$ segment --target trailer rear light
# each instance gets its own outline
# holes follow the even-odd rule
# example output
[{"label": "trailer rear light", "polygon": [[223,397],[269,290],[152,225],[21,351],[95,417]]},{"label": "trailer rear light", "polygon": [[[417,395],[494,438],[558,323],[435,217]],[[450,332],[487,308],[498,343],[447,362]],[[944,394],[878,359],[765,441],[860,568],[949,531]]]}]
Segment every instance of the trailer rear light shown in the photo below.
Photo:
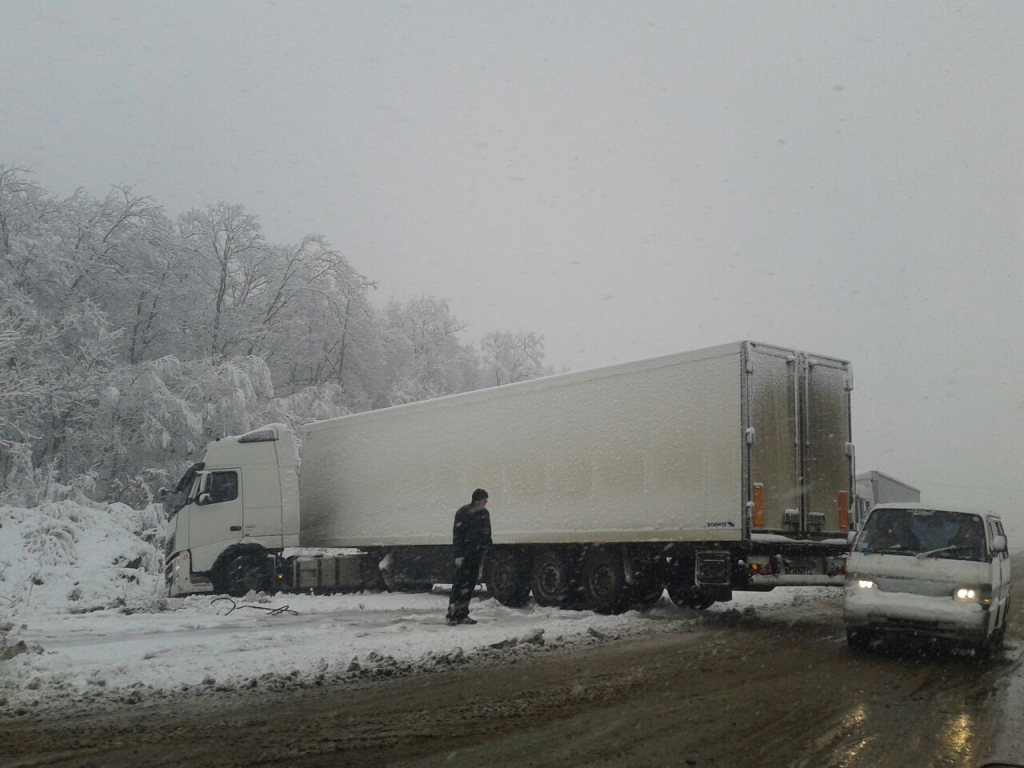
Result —
[{"label": "trailer rear light", "polygon": [[752,563],[749,567],[752,572],[756,574],[756,573],[760,573],[761,569],[761,565],[758,563]]},{"label": "trailer rear light", "polygon": [[848,491],[840,491],[838,495],[839,517],[839,526],[841,531],[849,531],[849,495]]},{"label": "trailer rear light", "polygon": [[765,527],[765,510],[764,487],[763,483],[754,483],[753,488],[753,518],[752,523],[754,527],[761,528]]}]

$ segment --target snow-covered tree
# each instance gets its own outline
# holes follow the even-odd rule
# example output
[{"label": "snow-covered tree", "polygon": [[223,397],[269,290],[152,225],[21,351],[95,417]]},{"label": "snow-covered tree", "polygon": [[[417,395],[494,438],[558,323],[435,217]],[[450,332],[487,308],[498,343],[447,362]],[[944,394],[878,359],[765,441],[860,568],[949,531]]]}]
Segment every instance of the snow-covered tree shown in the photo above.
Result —
[{"label": "snow-covered tree", "polygon": [[446,300],[422,296],[404,304],[392,301],[385,310],[382,335],[386,388],[380,393],[384,400],[380,405],[394,405],[471,390],[479,387],[479,361],[474,350],[459,339],[466,326],[453,315]]},{"label": "snow-covered tree", "polygon": [[481,373],[481,353],[463,340],[465,328],[444,300],[428,296],[375,308],[369,297],[374,284],[321,236],[311,234],[292,246],[267,243],[257,217],[240,206],[224,203],[190,211],[173,222],[153,200],[116,185],[101,199],[79,190],[63,198],[48,193],[25,168],[0,166],[0,498],[33,503],[53,496],[52,489],[144,503],[153,489],[191,463],[208,440],[275,421],[298,426],[308,421],[538,376],[544,346],[534,334],[496,332],[485,339],[486,376]]},{"label": "snow-covered tree", "polygon": [[543,338],[532,332],[521,331],[516,333],[508,330],[489,332],[481,340],[485,381],[489,385],[499,385],[513,383],[543,376],[545,372],[543,367],[544,351]]}]

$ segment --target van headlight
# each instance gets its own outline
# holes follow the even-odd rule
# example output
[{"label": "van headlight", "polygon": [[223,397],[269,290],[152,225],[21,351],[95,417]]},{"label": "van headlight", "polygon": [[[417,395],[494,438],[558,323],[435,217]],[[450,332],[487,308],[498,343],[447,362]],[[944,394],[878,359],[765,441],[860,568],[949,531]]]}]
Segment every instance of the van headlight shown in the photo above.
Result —
[{"label": "van headlight", "polygon": [[992,591],[990,587],[965,587],[956,588],[953,592],[953,597],[955,601],[964,603],[971,602],[975,602],[980,603],[983,609],[988,609],[992,603]]},{"label": "van headlight", "polygon": [[855,573],[847,573],[845,583],[846,589],[850,591],[857,592],[876,588],[875,582],[869,579],[863,577]]}]

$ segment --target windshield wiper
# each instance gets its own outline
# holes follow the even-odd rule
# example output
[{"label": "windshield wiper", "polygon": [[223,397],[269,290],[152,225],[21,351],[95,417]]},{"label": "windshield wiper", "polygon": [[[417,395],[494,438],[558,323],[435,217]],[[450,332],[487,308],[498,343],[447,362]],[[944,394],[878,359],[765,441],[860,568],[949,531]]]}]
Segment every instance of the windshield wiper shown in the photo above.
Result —
[{"label": "windshield wiper", "polygon": [[925,552],[918,553],[916,557],[920,559],[924,559],[936,554],[950,551],[968,549],[972,548],[968,545],[953,545]]},{"label": "windshield wiper", "polygon": [[892,547],[876,549],[870,549],[864,550],[865,553],[874,554],[889,554],[910,555],[915,553],[910,550],[898,546],[896,547]]}]

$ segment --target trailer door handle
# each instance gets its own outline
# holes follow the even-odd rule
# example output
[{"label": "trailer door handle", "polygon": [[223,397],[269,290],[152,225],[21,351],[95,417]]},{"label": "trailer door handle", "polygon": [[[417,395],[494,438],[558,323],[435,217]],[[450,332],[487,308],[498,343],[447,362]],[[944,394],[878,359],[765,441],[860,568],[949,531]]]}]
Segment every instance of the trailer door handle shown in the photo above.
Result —
[{"label": "trailer door handle", "polygon": [[234,532],[237,531],[241,531],[241,526],[230,526],[230,531]]}]

